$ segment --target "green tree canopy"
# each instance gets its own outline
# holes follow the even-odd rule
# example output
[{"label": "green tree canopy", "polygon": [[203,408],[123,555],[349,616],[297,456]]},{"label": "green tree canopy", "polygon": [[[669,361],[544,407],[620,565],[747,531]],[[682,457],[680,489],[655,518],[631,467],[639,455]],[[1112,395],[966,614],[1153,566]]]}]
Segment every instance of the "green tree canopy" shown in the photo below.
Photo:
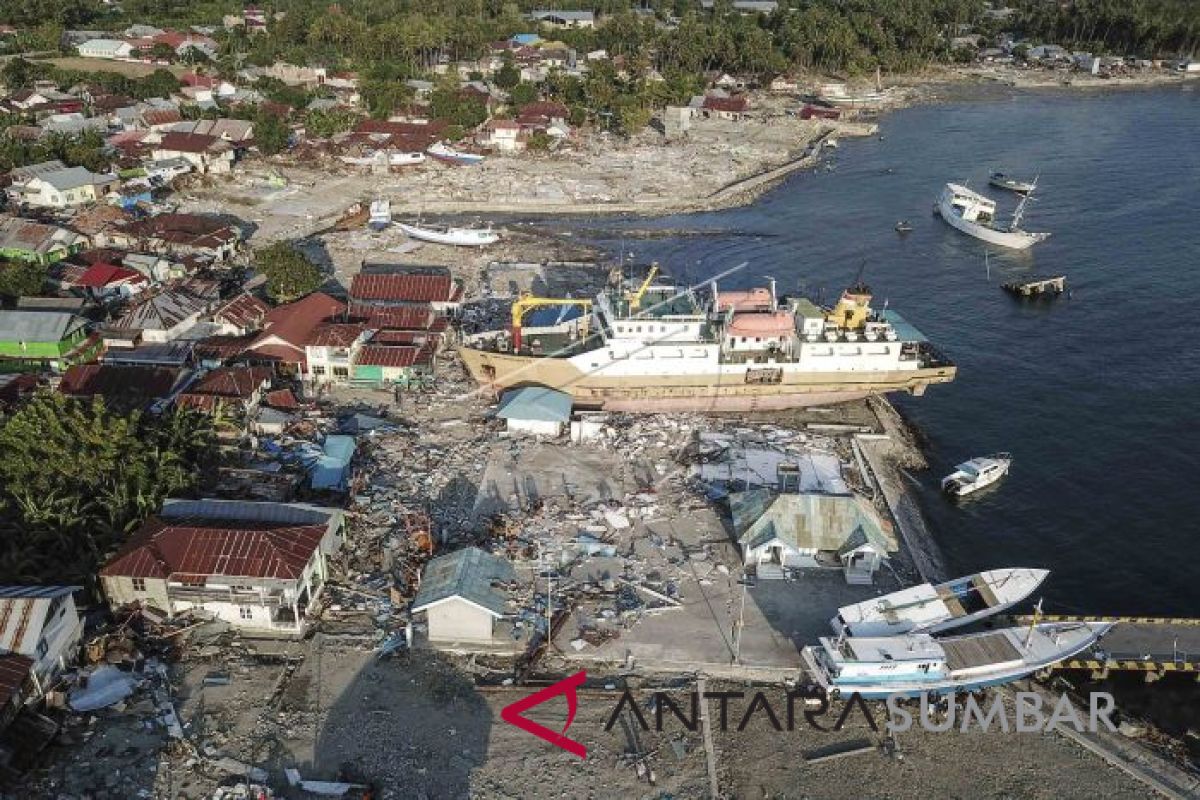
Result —
[{"label": "green tree canopy", "polygon": [[266,286],[269,296],[278,302],[289,302],[309,294],[319,288],[324,280],[319,269],[302,253],[287,242],[278,242],[254,252],[254,261],[257,269],[263,273],[267,280]]}]

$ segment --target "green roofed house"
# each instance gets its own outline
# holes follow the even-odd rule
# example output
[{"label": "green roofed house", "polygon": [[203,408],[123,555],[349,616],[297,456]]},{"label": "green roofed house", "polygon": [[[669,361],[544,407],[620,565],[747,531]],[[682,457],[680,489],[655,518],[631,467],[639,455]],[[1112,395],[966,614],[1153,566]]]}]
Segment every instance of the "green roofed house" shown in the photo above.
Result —
[{"label": "green roofed house", "polygon": [[47,366],[56,370],[62,370],[78,357],[84,356],[82,346],[88,338],[87,320],[68,312],[5,310],[0,312],[0,371],[15,371],[27,366]]},{"label": "green roofed house", "polygon": [[572,399],[569,394],[542,386],[527,386],[506,391],[501,398],[495,417],[507,420],[507,431],[556,437],[561,435],[565,424],[569,422],[572,408]]},{"label": "green roofed house", "polygon": [[86,243],[86,238],[64,228],[38,223],[16,217],[2,217],[0,221],[0,257],[9,260],[47,264],[56,262],[83,249]]},{"label": "green roofed house", "polygon": [[412,614],[425,612],[428,624],[428,637],[431,642],[463,642],[488,643],[495,639],[495,621],[508,614],[508,593],[503,585],[515,581],[515,573],[509,562],[477,548],[469,547],[431,560],[424,571],[419,591],[413,601]]},{"label": "green roofed house", "polygon": [[874,573],[889,554],[898,550],[898,544],[890,524],[882,518],[867,498],[852,494],[778,494],[770,490],[753,490],[730,495],[734,530],[738,534],[745,564],[755,566],[759,578],[782,577],[784,567],[809,568],[829,567],[842,569],[848,583],[870,585]]}]

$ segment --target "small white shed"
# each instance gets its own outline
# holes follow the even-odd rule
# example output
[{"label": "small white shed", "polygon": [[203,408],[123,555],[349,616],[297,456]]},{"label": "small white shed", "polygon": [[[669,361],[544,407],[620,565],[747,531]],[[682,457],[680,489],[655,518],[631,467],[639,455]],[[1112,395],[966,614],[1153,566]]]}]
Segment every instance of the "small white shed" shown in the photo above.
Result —
[{"label": "small white shed", "polygon": [[477,548],[469,547],[434,559],[426,566],[419,591],[413,602],[412,614],[426,613],[429,642],[466,642],[485,643],[493,641],[495,622],[507,612],[507,592],[504,586],[516,578],[510,563]]},{"label": "small white shed", "polygon": [[509,390],[504,393],[496,413],[497,418],[506,419],[508,431],[542,436],[557,437],[561,435],[571,416],[572,399],[569,394],[542,386],[529,386]]}]

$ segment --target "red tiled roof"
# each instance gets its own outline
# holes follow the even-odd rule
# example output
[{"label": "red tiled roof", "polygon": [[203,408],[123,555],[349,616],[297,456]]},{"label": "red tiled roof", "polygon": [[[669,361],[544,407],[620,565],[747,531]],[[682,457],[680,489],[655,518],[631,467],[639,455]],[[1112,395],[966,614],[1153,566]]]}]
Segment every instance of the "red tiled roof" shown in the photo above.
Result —
[{"label": "red tiled roof", "polygon": [[299,403],[295,397],[291,389],[286,388],[269,392],[264,397],[263,404],[276,409],[295,409],[299,407]]},{"label": "red tiled roof", "polygon": [[448,276],[440,275],[390,274],[368,274],[360,273],[354,276],[349,294],[354,301],[410,302],[414,303],[451,302],[458,300],[461,294],[461,288]]},{"label": "red tiled roof", "polygon": [[247,293],[242,293],[229,301],[213,314],[215,320],[226,322],[240,328],[260,328],[272,309],[266,302]]},{"label": "red tiled roof", "polygon": [[87,288],[103,288],[114,284],[126,282],[148,282],[144,275],[134,270],[102,262],[95,262],[78,279],[73,282],[73,286]]},{"label": "red tiled roof", "polygon": [[560,118],[565,119],[569,116],[569,112],[566,106],[560,103],[551,101],[539,101],[526,104],[520,108],[520,115],[533,117],[540,116],[550,118]]},{"label": "red tiled roof", "polygon": [[438,335],[427,331],[399,330],[378,330],[370,341],[370,345],[423,345],[432,336]]},{"label": "red tiled roof", "polygon": [[360,350],[354,361],[355,365],[368,366],[394,367],[398,368],[411,366],[415,364],[421,348],[414,346],[367,345]]},{"label": "red tiled roof", "polygon": [[355,323],[322,323],[311,330],[305,340],[306,345],[322,347],[346,347],[352,344],[366,329],[366,325]]},{"label": "red tiled roof", "polygon": [[251,521],[221,522],[194,519],[168,522],[152,517],[133,535],[129,541],[99,572],[103,576],[177,578],[216,576],[294,579],[299,577],[319,545],[326,531],[324,526],[292,526]]},{"label": "red tiled roof", "polygon": [[351,302],[348,311],[348,318],[363,321],[368,328],[387,329],[428,330],[434,323],[438,316],[430,305],[416,304],[401,306],[376,306],[369,304]]},{"label": "red tiled roof", "polygon": [[20,696],[21,690],[29,676],[34,664],[33,660],[23,655],[9,653],[0,655],[0,708],[7,709],[14,700]]},{"label": "red tiled roof", "polygon": [[226,360],[231,359],[243,353],[250,347],[257,337],[257,332],[241,336],[211,336],[197,341],[193,349],[194,354],[200,358],[208,360]]},{"label": "red tiled roof", "polygon": [[706,96],[703,102],[703,108],[718,111],[739,113],[743,113],[747,111],[749,107],[748,100],[743,96],[723,98],[723,97]]},{"label": "red tiled roof", "polygon": [[[190,387],[181,397],[205,396],[217,398],[244,400],[248,399],[264,384],[271,380],[273,373],[269,367],[234,366],[217,368],[211,371]],[[200,405],[207,405],[208,401],[200,400]]]},{"label": "red tiled roof", "polygon": [[143,112],[142,117],[143,121],[149,126],[164,125],[176,123],[182,121],[182,117],[179,111],[172,109],[154,109]]},{"label": "red tiled roof", "polygon": [[203,153],[208,152],[214,148],[223,149],[228,147],[227,143],[217,137],[202,134],[175,132],[170,132],[163,135],[160,144],[156,145],[156,149],[167,151],[197,153]]},{"label": "red tiled roof", "polygon": [[296,347],[303,347],[311,331],[320,324],[343,314],[346,309],[345,304],[323,293],[316,292],[292,303],[274,308],[266,315],[267,327],[260,338],[277,337]]},{"label": "red tiled roof", "polygon": [[512,120],[502,119],[491,119],[485,124],[485,128],[492,130],[519,130],[521,126],[518,122]]},{"label": "red tiled roof", "polygon": [[103,396],[107,401],[122,403],[129,401],[138,406],[167,396],[175,386],[180,374],[179,369],[136,365],[87,364],[71,366],[66,370],[57,390],[66,396],[81,397]]}]

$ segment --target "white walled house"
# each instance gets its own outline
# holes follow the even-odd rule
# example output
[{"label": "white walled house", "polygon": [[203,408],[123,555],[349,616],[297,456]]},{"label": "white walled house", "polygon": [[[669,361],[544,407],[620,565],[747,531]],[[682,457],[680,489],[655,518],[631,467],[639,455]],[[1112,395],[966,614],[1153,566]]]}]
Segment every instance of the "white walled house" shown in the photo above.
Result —
[{"label": "white walled house", "polygon": [[19,202],[31,207],[48,208],[64,208],[89,204],[101,200],[118,186],[119,180],[116,175],[93,173],[84,167],[72,167],[36,174],[21,185],[17,194]]},{"label": "white walled house", "polygon": [[172,615],[196,608],[241,629],[302,636],[307,624],[306,612],[320,595],[329,573],[327,559],[343,542],[343,513],[336,509],[299,504],[209,500],[168,500],[159,516],[149,519],[100,571],[101,586],[112,608],[135,604],[160,609]]},{"label": "white walled house", "polygon": [[528,386],[508,390],[503,394],[495,417],[506,420],[508,431],[538,436],[559,437],[569,422],[573,401],[568,393],[540,386]]},{"label": "white walled house", "polygon": [[315,386],[348,383],[351,378],[353,364],[361,349],[372,333],[365,325],[354,323],[341,323],[325,322],[314,327],[305,340],[306,371],[304,377]]},{"label": "white walled house", "polygon": [[71,586],[0,586],[0,653],[24,656],[32,661],[31,671],[37,694],[41,695],[58,673],[75,663],[83,626],[72,594],[81,587]]},{"label": "white walled house", "polygon": [[487,644],[496,640],[495,622],[508,614],[508,594],[504,585],[515,581],[515,574],[509,562],[477,548],[469,547],[431,560],[424,571],[419,592],[413,601],[412,614],[425,613],[428,626],[429,642]]},{"label": "white walled house", "polygon": [[92,39],[79,44],[76,50],[81,57],[108,59],[127,59],[131,57],[134,49],[132,44],[126,41],[113,39]]}]

